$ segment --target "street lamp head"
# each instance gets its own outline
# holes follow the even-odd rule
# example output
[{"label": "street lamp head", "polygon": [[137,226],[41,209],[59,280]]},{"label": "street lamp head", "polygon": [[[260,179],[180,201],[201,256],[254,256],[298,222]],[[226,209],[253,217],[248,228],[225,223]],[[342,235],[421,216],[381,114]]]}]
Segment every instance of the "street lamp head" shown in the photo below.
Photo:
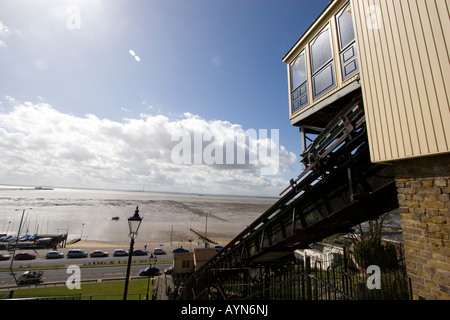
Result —
[{"label": "street lamp head", "polygon": [[129,230],[129,236],[133,238],[137,235],[141,222],[143,218],[139,216],[139,210],[137,205],[135,212],[133,216],[128,218]]}]

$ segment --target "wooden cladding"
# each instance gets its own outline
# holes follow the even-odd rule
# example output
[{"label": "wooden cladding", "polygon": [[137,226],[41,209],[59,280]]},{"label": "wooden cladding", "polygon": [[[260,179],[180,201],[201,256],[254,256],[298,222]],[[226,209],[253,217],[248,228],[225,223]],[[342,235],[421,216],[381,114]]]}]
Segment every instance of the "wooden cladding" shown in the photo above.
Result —
[{"label": "wooden cladding", "polygon": [[352,7],[363,97],[367,123],[371,157],[373,162],[382,162],[434,154],[450,153],[450,109],[449,105],[450,73],[449,51],[450,37],[450,0],[352,0]]}]

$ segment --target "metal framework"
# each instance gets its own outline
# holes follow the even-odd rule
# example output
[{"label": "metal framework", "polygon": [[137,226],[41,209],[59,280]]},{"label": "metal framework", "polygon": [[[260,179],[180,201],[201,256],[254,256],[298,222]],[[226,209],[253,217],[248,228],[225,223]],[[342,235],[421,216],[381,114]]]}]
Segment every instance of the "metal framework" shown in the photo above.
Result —
[{"label": "metal framework", "polygon": [[208,289],[209,277],[217,277],[243,269],[260,265],[269,265],[290,256],[295,249],[305,248],[312,243],[339,232],[347,232],[352,226],[376,217],[397,207],[397,202],[393,168],[389,166],[371,163],[369,153],[365,124],[365,119],[361,95],[357,94],[303,152],[302,157],[306,169],[281,193],[282,197],[271,207],[236,237],[200,269],[191,276],[187,283],[193,294],[192,298],[201,296],[200,292]]}]

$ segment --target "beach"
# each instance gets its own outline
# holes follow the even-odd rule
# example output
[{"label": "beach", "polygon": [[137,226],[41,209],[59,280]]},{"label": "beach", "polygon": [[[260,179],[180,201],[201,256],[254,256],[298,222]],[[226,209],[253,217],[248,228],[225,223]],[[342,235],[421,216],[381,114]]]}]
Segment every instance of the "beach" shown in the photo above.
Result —
[{"label": "beach", "polygon": [[128,248],[130,243],[127,218],[133,215],[137,207],[142,221],[136,241],[135,248],[143,248],[146,244],[148,250],[158,247],[169,249],[181,246],[205,246],[198,234],[205,235],[210,239],[223,245],[233,239],[274,203],[277,199],[270,198],[218,196],[190,194],[176,194],[149,192],[55,188],[48,190],[37,190],[33,188],[0,188],[0,233],[16,234],[22,220],[20,235],[29,234],[67,234],[68,241],[81,238],[80,242],[70,246],[82,248]]}]

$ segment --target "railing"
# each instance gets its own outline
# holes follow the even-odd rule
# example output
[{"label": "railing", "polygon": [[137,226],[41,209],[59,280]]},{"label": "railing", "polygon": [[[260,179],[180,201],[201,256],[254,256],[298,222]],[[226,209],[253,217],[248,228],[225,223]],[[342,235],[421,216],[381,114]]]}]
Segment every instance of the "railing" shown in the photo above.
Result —
[{"label": "railing", "polygon": [[406,269],[402,262],[402,246],[399,246],[398,263],[396,267],[387,268],[381,267],[380,279],[381,283],[380,289],[372,289],[368,284],[370,274],[363,268],[359,267],[352,253],[345,251],[341,254],[337,253],[327,260],[306,255],[300,258],[291,257],[277,263],[258,267],[220,270],[220,269],[211,270],[208,278],[210,282],[196,288],[203,288],[197,292],[187,292],[183,299],[216,300],[354,300],[358,299],[365,300],[407,300],[412,299],[410,281],[406,274]]}]

